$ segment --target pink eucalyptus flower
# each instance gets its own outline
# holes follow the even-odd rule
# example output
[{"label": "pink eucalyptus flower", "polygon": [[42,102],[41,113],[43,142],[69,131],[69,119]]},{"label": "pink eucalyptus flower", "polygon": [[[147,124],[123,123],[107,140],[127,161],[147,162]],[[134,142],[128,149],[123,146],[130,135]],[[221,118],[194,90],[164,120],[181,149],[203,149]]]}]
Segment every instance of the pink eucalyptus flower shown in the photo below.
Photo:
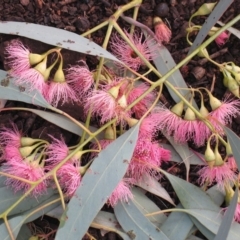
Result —
[{"label": "pink eucalyptus flower", "polygon": [[6,146],[10,144],[12,146],[19,148],[21,145],[21,138],[22,136],[18,129],[16,125],[12,123],[12,130],[11,128],[7,128],[5,127],[1,128],[0,135],[0,141],[2,146]]},{"label": "pink eucalyptus flower", "polygon": [[239,111],[240,101],[238,100],[234,100],[230,101],[226,99],[222,101],[222,105],[216,109],[209,113],[209,115],[208,119],[210,120],[214,127],[216,131],[220,132],[218,133],[224,133],[220,124],[227,125],[227,124],[231,124],[232,120],[233,117],[237,117],[236,116]]},{"label": "pink eucalyptus flower", "polygon": [[140,127],[139,134],[139,138],[146,138],[151,140],[154,136],[155,138],[157,131],[158,133],[159,127],[159,115],[156,113],[150,113],[148,116],[143,119],[141,124]]},{"label": "pink eucalyptus flower", "polygon": [[221,190],[224,190],[224,186],[233,184],[236,180],[236,174],[229,168],[228,164],[224,163],[223,165],[219,166],[213,166],[211,169],[208,165],[203,167],[202,169],[198,171],[199,176],[200,175],[199,179],[199,183],[202,185],[206,184],[209,186],[216,182],[218,186]]},{"label": "pink eucalyptus flower", "polygon": [[219,46],[221,46],[225,44],[229,37],[228,33],[225,31],[221,33],[215,40],[216,44]]},{"label": "pink eucalyptus flower", "polygon": [[170,29],[167,26],[159,17],[155,17],[154,20],[154,27],[156,38],[161,42],[169,43],[168,42],[170,41],[171,37],[172,34]]},{"label": "pink eucalyptus flower", "polygon": [[234,219],[236,222],[240,223],[240,203],[238,203],[235,210]]},{"label": "pink eucalyptus flower", "polygon": [[[110,44],[111,44],[111,48],[116,57],[124,63],[131,68],[136,71],[141,67],[139,66],[145,65],[143,61],[141,59],[133,50],[128,44],[125,40],[124,40],[117,34],[113,34]],[[129,34],[125,29],[125,34],[126,34],[130,41],[138,50],[144,57],[148,61],[153,59],[154,57],[154,53],[148,47],[148,42],[151,40],[147,39],[143,40],[143,33],[141,32],[140,34],[136,32],[133,33],[133,35]]]},{"label": "pink eucalyptus flower", "polygon": [[94,82],[93,75],[94,74],[90,72],[87,66],[74,66],[72,67],[71,67],[66,70],[67,72],[66,77],[67,81],[70,85],[73,90],[79,95],[79,98],[83,98],[90,89]]},{"label": "pink eucalyptus flower", "polygon": [[[159,129],[166,132],[167,135],[171,135],[176,131],[177,131],[180,126],[184,120],[179,116],[174,113],[170,110],[164,107],[158,107],[155,112],[158,114],[159,118]],[[176,138],[175,140],[177,140]]]},{"label": "pink eucalyptus flower", "polygon": [[44,94],[45,99],[52,105],[56,108],[61,100],[61,105],[62,105],[67,102],[77,102],[78,100],[77,96],[75,92],[67,82],[59,82],[51,81],[46,90]]},{"label": "pink eucalyptus flower", "polygon": [[74,160],[76,161],[69,161],[62,166],[61,166],[57,172],[57,177],[60,185],[68,197],[72,197],[75,192],[80,184],[81,180],[80,168],[80,164],[79,160]]},{"label": "pink eucalyptus flower", "polygon": [[[22,161],[7,161],[7,162],[3,164],[2,171],[9,174],[31,181],[37,181],[43,177],[44,177],[44,170],[36,161],[30,162],[22,159]],[[31,186],[30,184],[13,178],[8,177],[5,183],[9,186],[14,189],[15,192],[22,190],[25,192],[29,190]],[[46,193],[47,187],[47,182],[48,181],[44,180],[39,184],[37,185],[31,193],[34,197],[36,197],[45,193]]]},{"label": "pink eucalyptus flower", "polygon": [[14,40],[6,47],[5,51],[7,55],[6,60],[7,58],[7,63],[8,63],[11,69],[11,75],[15,76],[18,75],[19,72],[23,72],[27,70],[31,67],[30,63],[29,58],[30,51],[18,40]]},{"label": "pink eucalyptus flower", "polygon": [[69,149],[67,145],[65,143],[63,139],[60,140],[56,138],[52,137],[53,141],[51,144],[49,144],[45,151],[45,153],[48,157],[47,156],[46,162],[52,165],[55,165],[62,161],[65,157],[66,158],[69,153]]},{"label": "pink eucalyptus flower", "polygon": [[[156,99],[156,95],[154,92],[150,92],[150,93],[146,95],[146,97],[139,101],[136,105],[132,107],[132,110],[137,118],[139,119],[143,116],[154,101]],[[134,87],[129,93],[127,96],[127,100],[128,104],[131,104],[133,102],[145,92],[149,89],[149,86],[147,84],[143,83],[135,87],[134,85]]]},{"label": "pink eucalyptus flower", "polygon": [[20,71],[16,73],[16,77],[17,77],[14,82],[17,86],[25,85],[27,86],[29,91],[37,90],[41,93],[44,94],[47,88],[47,84],[45,80],[44,81],[44,77],[40,72],[33,68],[31,68],[25,71]]},{"label": "pink eucalyptus flower", "polygon": [[128,118],[129,114],[128,113],[124,111],[124,107],[122,107],[119,103],[120,100],[113,97],[110,93],[103,90],[93,90],[90,95],[86,98],[86,102],[84,108],[85,112],[87,113],[91,107],[93,115],[101,117],[100,122],[102,123],[106,122],[116,117],[118,123],[124,121],[124,117],[127,116]]},{"label": "pink eucalyptus flower", "polygon": [[229,155],[231,156],[228,156],[227,160],[227,164],[231,170],[232,169],[234,171],[236,171],[238,168],[236,161],[233,155]]},{"label": "pink eucalyptus flower", "polygon": [[18,147],[14,146],[13,146],[10,144],[3,147],[3,158],[8,161],[13,161],[13,162],[17,161],[20,162],[22,161],[22,157]]},{"label": "pink eucalyptus flower", "polygon": [[130,186],[136,182],[132,179],[127,178],[123,178],[119,183],[109,198],[108,197],[107,203],[113,207],[120,201],[128,202],[129,199],[133,199],[133,196],[130,190]]},{"label": "pink eucalyptus flower", "polygon": [[138,139],[132,158],[127,171],[127,175],[136,180],[139,180],[146,173],[151,175],[155,174],[154,170],[153,169],[154,167],[158,167],[161,165],[162,161],[167,161],[167,157],[169,156],[169,161],[170,159],[170,151],[169,154],[165,154],[167,153],[165,152],[169,150],[164,149],[164,156],[162,159],[162,150],[163,148],[157,143],[142,139]]}]

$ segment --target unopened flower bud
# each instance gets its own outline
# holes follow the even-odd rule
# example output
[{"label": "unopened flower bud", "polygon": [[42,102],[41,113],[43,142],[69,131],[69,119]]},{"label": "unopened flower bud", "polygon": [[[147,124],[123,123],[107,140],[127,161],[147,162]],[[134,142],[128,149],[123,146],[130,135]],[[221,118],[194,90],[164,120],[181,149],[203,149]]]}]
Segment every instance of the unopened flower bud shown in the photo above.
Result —
[{"label": "unopened flower bud", "polygon": [[227,87],[231,93],[232,93],[237,97],[239,98],[239,86],[236,81],[232,78],[229,78],[227,83]]},{"label": "unopened flower bud", "polygon": [[191,121],[196,120],[196,116],[192,109],[191,109],[188,107],[185,113],[184,118],[186,120],[187,120]]},{"label": "unopened flower bud", "polygon": [[222,102],[218,99],[215,97],[209,92],[208,95],[209,93],[210,105],[213,111],[214,110],[218,108],[222,105]]},{"label": "unopened flower bud", "polygon": [[105,131],[104,138],[104,139],[111,140],[115,140],[115,134],[113,128],[110,126],[109,125]]},{"label": "unopened flower bud", "polygon": [[227,140],[226,151],[227,155],[229,156],[233,155],[231,146],[229,142]]},{"label": "unopened flower bud", "polygon": [[171,109],[172,112],[179,116],[181,116],[184,108],[184,103],[185,102],[181,101],[180,102],[174,105]]},{"label": "unopened flower bud", "polygon": [[215,6],[217,2],[213,3],[204,3],[198,10],[198,11],[193,14],[191,18],[194,16],[201,16],[210,14],[213,9]]},{"label": "unopened flower bud", "polygon": [[37,236],[32,236],[28,239],[31,240],[39,240],[39,237]]},{"label": "unopened flower bud", "polygon": [[229,205],[234,195],[234,191],[231,186],[227,185],[225,188],[225,202],[227,206]]}]

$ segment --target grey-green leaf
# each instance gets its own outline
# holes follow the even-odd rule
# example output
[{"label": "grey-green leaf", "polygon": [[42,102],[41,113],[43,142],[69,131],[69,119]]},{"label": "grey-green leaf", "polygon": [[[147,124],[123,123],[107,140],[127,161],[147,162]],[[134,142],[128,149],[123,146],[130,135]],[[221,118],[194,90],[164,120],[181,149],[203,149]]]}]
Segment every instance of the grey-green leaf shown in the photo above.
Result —
[{"label": "grey-green leaf", "polygon": [[224,127],[224,130],[227,136],[229,142],[231,146],[234,157],[238,167],[239,170],[240,168],[240,147],[239,149],[240,143],[240,139],[232,130],[227,127]]},{"label": "grey-green leaf", "polygon": [[210,30],[216,23],[227,9],[231,4],[234,1],[232,0],[227,0],[229,1],[224,0],[220,0],[212,12],[206,20],[198,34],[189,50],[188,55],[194,51],[197,47],[201,45],[202,42],[205,38]]},{"label": "grey-green leaf", "polygon": [[6,22],[0,21],[0,33],[15,35],[22,36],[33,39],[52,45],[83,53],[106,58],[120,62],[117,58],[107,51],[92,41],[77,34],[64,30],[52,27],[41,25],[29,23],[19,22],[12,22],[10,21]]},{"label": "grey-green leaf", "polygon": [[[3,99],[18,101],[22,101],[23,102],[32,104],[40,106],[46,108],[52,108],[52,107],[37,90],[36,90],[29,92],[20,90],[19,87],[18,87],[13,84],[13,80],[7,76],[7,72],[2,70],[0,70],[0,82],[1,80],[0,89],[0,98]],[[3,83],[4,81],[8,83],[7,84]],[[1,25],[1,21],[0,23]]]},{"label": "grey-green leaf", "polygon": [[138,240],[144,240],[155,239],[168,240],[167,236],[158,228],[151,223],[140,211],[131,200],[127,203],[119,202],[114,208],[114,212],[121,226],[124,230],[126,232],[127,232],[131,239]]},{"label": "grey-green leaf", "polygon": [[223,217],[221,224],[217,233],[214,239],[214,240],[218,240],[227,239],[232,223],[234,216],[236,208],[238,201],[238,195],[239,193],[238,188],[237,188],[229,206],[228,207],[226,212]]},{"label": "grey-green leaf", "polygon": [[32,234],[29,228],[26,224],[23,224],[19,232],[16,240],[24,240],[29,239],[32,235]]},{"label": "grey-green leaf", "polygon": [[94,219],[91,225],[91,227],[96,228],[102,230],[115,232],[123,238],[123,240],[131,240],[129,236],[125,233],[119,224],[114,214],[108,212],[100,211]]},{"label": "grey-green leaf", "polygon": [[[193,226],[193,223],[189,217],[188,214],[181,212],[172,212],[168,217],[161,227],[161,229],[168,238],[172,240],[185,240]],[[182,208],[181,204],[180,204],[175,208]]]},{"label": "grey-green leaf", "polygon": [[[37,201],[36,198],[30,196],[25,198],[24,199],[24,200],[19,203],[9,214],[9,216],[16,214],[21,213],[25,211],[33,208],[38,205],[39,205],[39,202],[46,200],[54,194],[54,192],[52,189],[48,189],[48,193],[44,195],[39,196]],[[1,188],[0,189],[0,213],[2,213],[5,211],[20,198],[22,197],[23,193],[22,191],[15,193],[14,192],[11,188],[7,187],[3,187]]]},{"label": "grey-green leaf", "polygon": [[144,175],[134,184],[146,190],[147,191],[152,193],[164,199],[173,205],[175,205],[173,201],[168,193],[155,178],[149,175],[146,174]]},{"label": "grey-green leaf", "polygon": [[138,136],[139,123],[118,138],[99,154],[85,174],[79,187],[70,201],[66,210],[62,217],[61,224],[56,236],[57,240],[76,239],[80,239],[83,237],[94,218],[105,203],[110,195],[124,175],[127,169],[133,153]]},{"label": "grey-green leaf", "polygon": [[[144,215],[147,214],[156,212],[160,212],[161,210],[156,204],[147,197],[144,193],[145,191],[139,188],[133,186],[132,191],[134,197],[133,202]],[[147,216],[147,217],[155,226],[160,227],[163,222],[167,219],[166,215],[163,213],[151,216]]]},{"label": "grey-green leaf", "polygon": [[210,209],[214,211],[219,211],[220,213],[220,209],[204,191],[192,184],[182,179],[172,175],[164,171],[161,172],[167,177],[174,189],[181,203],[185,209],[193,208],[206,209]]}]

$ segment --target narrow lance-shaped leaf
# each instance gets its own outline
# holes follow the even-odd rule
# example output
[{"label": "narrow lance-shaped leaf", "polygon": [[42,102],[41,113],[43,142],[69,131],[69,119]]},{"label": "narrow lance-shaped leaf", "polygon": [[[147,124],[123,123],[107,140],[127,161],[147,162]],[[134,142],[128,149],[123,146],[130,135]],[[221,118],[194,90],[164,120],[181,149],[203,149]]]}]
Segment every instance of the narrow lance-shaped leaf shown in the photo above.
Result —
[{"label": "narrow lance-shaped leaf", "polygon": [[238,187],[235,191],[235,193],[231,202],[226,212],[223,217],[221,224],[217,233],[214,239],[214,240],[218,240],[227,239],[229,232],[231,228],[231,227],[235,212],[238,201],[238,193],[239,195]]},{"label": "narrow lance-shaped leaf", "polygon": [[194,51],[198,46],[200,46],[203,41],[207,35],[210,30],[216,23],[231,4],[234,1],[232,0],[227,0],[229,1],[224,0],[220,0],[212,12],[206,20],[198,34],[189,50],[188,55]]},{"label": "narrow lance-shaped leaf", "polygon": [[127,203],[119,202],[114,208],[114,212],[122,228],[127,232],[131,239],[140,240],[159,239],[164,240],[168,240],[168,239],[164,233],[158,228],[151,223],[140,211],[135,205],[134,202],[130,201]]},{"label": "narrow lance-shaped leaf", "polygon": [[[52,107],[37,90],[36,90],[29,92],[21,90],[19,90],[21,89],[13,84],[13,80],[7,76],[7,72],[2,70],[0,70],[0,79],[1,83],[0,88],[0,98],[3,99],[18,101],[20,101],[36,105],[46,108],[50,108]],[[1,25],[1,21],[0,23]]]},{"label": "narrow lance-shaped leaf", "polygon": [[29,23],[19,22],[12,22],[10,21],[6,22],[0,21],[0,33],[15,35],[22,36],[32,39],[36,40],[52,45],[83,53],[96,56],[107,58],[119,62],[119,60],[114,56],[106,50],[101,47],[92,41],[79,35],[65,30],[47,26]]},{"label": "narrow lance-shaped leaf", "polygon": [[66,210],[62,217],[61,223],[55,239],[61,240],[72,239],[80,239],[83,237],[94,218],[105,203],[119,182],[123,177],[127,169],[133,153],[138,136],[139,123],[137,125],[130,129],[109,145],[99,154],[85,174],[79,187],[70,201]]},{"label": "narrow lance-shaped leaf", "polygon": [[225,132],[227,136],[229,142],[231,146],[232,151],[237,165],[238,167],[239,170],[240,168],[240,147],[239,149],[240,143],[240,139],[232,130],[227,127],[224,127]]}]

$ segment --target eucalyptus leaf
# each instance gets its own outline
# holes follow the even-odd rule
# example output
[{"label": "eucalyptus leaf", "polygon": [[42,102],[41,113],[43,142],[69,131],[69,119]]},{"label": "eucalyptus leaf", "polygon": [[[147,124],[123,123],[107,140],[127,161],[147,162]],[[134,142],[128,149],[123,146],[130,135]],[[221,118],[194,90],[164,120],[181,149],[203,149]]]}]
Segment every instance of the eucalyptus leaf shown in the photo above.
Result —
[{"label": "eucalyptus leaf", "polygon": [[19,232],[16,240],[24,240],[29,239],[32,235],[32,234],[29,228],[26,224],[23,224]]},{"label": "eucalyptus leaf", "polygon": [[239,170],[240,168],[240,147],[239,149],[240,143],[240,139],[232,130],[227,127],[224,127],[224,130],[227,136],[229,142],[232,149],[233,154],[237,165],[238,167]]},{"label": "eucalyptus leaf", "polygon": [[109,231],[117,233],[120,236],[125,240],[131,240],[131,239],[123,230],[120,226],[114,214],[112,213],[101,211],[100,211],[94,219],[91,225],[91,227],[95,228],[109,232]]},{"label": "eucalyptus leaf", "polygon": [[10,21],[6,22],[0,21],[0,33],[21,36],[40,41],[45,43],[63,48],[82,53],[110,59],[119,62],[117,58],[107,51],[92,41],[79,35],[65,30],[47,26],[42,25],[23,22],[12,22]]},{"label": "eucalyptus leaf", "polygon": [[[176,64],[167,48],[162,45],[160,46],[156,49],[156,43],[153,39],[152,41],[149,45],[149,48],[153,50],[156,55],[156,56],[153,60],[154,63],[158,71],[163,75],[164,75],[171,70],[176,66]],[[175,87],[180,89],[177,90],[184,96],[188,95],[192,92],[188,91],[182,89],[182,88],[187,89],[188,87],[181,74],[179,70],[180,69],[176,69],[167,80]],[[171,96],[177,104],[181,100],[178,95],[175,94],[175,93],[172,89],[167,86],[169,92]],[[198,108],[194,100],[193,101],[193,105],[197,110]]]},{"label": "eucalyptus leaf", "polygon": [[[188,157],[190,165],[203,165],[207,164],[200,158],[201,156],[204,160],[204,156],[201,154],[199,152],[197,156],[194,151],[190,149],[189,148],[190,155]],[[182,157],[179,154],[174,147],[169,144],[162,143],[161,145],[166,149],[170,150],[171,152],[171,157],[170,161],[173,161],[178,163],[182,163],[183,161]]]},{"label": "eucalyptus leaf", "polygon": [[236,207],[238,203],[238,196],[239,192],[238,188],[237,188],[229,206],[228,207],[226,212],[223,217],[221,224],[217,233],[214,239],[214,240],[218,240],[227,239],[233,221],[236,208]]},{"label": "eucalyptus leaf", "polygon": [[[238,29],[231,27],[230,27],[226,30],[233,34],[240,39],[240,31]],[[222,26],[226,25],[220,21],[217,21],[218,24]]]},{"label": "eucalyptus leaf", "polygon": [[192,184],[182,179],[172,175],[164,171],[161,172],[167,177],[174,189],[181,203],[185,209],[197,208],[202,209],[209,209],[211,210],[220,212],[220,207],[218,207],[206,193],[199,188]]},{"label": "eucalyptus leaf", "polygon": [[[58,114],[41,110],[26,108],[25,111],[29,111],[52,123],[68,131],[78,135],[79,135],[80,137],[83,132],[83,130],[75,123],[63,115]],[[90,125],[88,129],[92,132],[98,131],[97,130],[97,128],[91,126]],[[97,138],[102,139],[104,138],[104,133],[100,133],[97,137]],[[85,124],[81,122],[83,125]],[[94,141],[94,140],[95,139],[91,140]]]},{"label": "eucalyptus leaf", "polygon": [[[23,223],[22,222],[23,218],[24,220],[24,215],[18,215],[16,216],[10,217],[8,220],[8,224],[11,230],[11,234],[13,235],[14,239],[16,239],[21,228]],[[1,240],[12,240],[10,235],[4,222],[1,219],[0,224],[0,226]]]},{"label": "eucalyptus leaf", "polygon": [[189,158],[192,154],[190,152],[187,144],[179,144],[175,143],[174,139],[172,138],[174,137],[169,136],[166,134],[164,134],[165,136],[171,144],[181,157],[185,165],[186,169],[186,179],[188,182],[189,178],[190,164],[190,160]]},{"label": "eucalyptus leaf", "polygon": [[[202,209],[186,209],[188,210],[183,210],[195,218],[200,222],[208,229],[213,233],[216,234],[222,222],[223,217],[219,211],[214,211]],[[235,240],[240,238],[240,225],[235,222],[229,222],[231,223],[231,227],[227,238],[222,238],[220,239]]]},{"label": "eucalyptus leaf", "polygon": [[[24,198],[9,214],[9,216],[16,214],[21,213],[25,211],[33,208],[38,205],[39,205],[39,202],[46,200],[54,194],[54,192],[52,189],[48,189],[48,190],[47,194],[46,194],[39,196],[37,200],[34,197],[30,196]],[[14,193],[14,191],[8,187],[4,187],[0,188],[0,211],[1,215],[3,213],[17,201],[23,196],[23,192],[21,191]]]},{"label": "eucalyptus leaf", "polygon": [[225,198],[225,194],[221,191],[220,191],[218,186],[216,185],[210,188],[206,191],[206,194],[210,196],[210,197],[214,202],[216,204],[219,206],[223,204],[221,203],[223,203]]},{"label": "eucalyptus leaf", "polygon": [[164,199],[173,205],[175,205],[173,201],[168,193],[155,178],[149,175],[146,174],[144,175],[134,184],[146,190],[147,191],[152,193]]},{"label": "eucalyptus leaf", "polygon": [[[0,98],[9,100],[20,101],[40,106],[45,108],[49,108],[51,109],[52,107],[37,90],[36,90],[29,92],[21,90],[20,89],[19,87],[14,85],[13,82],[12,77],[11,79],[7,76],[7,72],[2,70],[0,70],[0,82],[1,80],[0,89]],[[2,24],[0,21],[0,25]]]},{"label": "eucalyptus leaf", "polygon": [[[168,238],[172,240],[185,240],[187,236],[188,236],[190,231],[194,225],[190,218],[189,218],[188,214],[181,212],[172,212],[168,217],[161,227],[161,229]],[[182,205],[180,204],[175,208],[182,208]]]},{"label": "eucalyptus leaf", "polygon": [[62,217],[60,226],[55,239],[61,240],[72,239],[81,239],[84,235],[97,214],[117,185],[123,177],[128,167],[129,162],[131,159],[136,143],[138,136],[139,124],[137,124],[114,141],[96,157],[94,161],[84,176],[79,187],[70,201],[67,208]]},{"label": "eucalyptus leaf", "polygon": [[158,239],[165,240],[169,239],[162,231],[151,223],[140,211],[131,200],[129,203],[118,202],[118,204],[114,207],[114,211],[115,215],[121,226],[124,230],[129,235],[131,239],[140,240]]},{"label": "eucalyptus leaf", "polygon": [[199,47],[207,35],[210,30],[216,23],[227,9],[231,4],[234,1],[232,0],[220,0],[206,20],[198,34],[189,50],[188,55],[194,51],[197,47]]},{"label": "eucalyptus leaf", "polygon": [[[135,205],[136,205],[143,215],[156,212],[160,212],[162,210],[152,201],[144,194],[142,189],[135,187],[134,188],[133,186],[132,191],[134,197],[133,201]],[[167,219],[166,215],[164,213],[160,213],[162,214],[159,214],[151,216],[147,216],[147,217],[156,227],[160,227],[163,222]]]}]

